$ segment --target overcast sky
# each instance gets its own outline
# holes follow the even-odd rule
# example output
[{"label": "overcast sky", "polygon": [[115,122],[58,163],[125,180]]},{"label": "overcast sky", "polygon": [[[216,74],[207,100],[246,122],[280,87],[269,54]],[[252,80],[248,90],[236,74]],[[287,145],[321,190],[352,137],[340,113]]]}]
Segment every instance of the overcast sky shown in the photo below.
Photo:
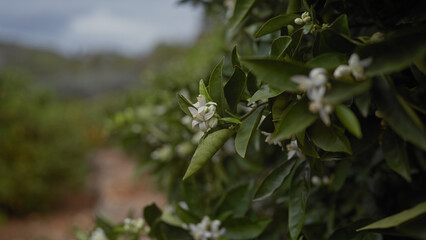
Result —
[{"label": "overcast sky", "polygon": [[36,46],[51,48],[67,54],[83,53],[104,50],[110,50],[128,54],[148,53],[159,41],[178,42],[187,42],[193,40],[198,34],[201,22],[201,9],[195,9],[188,5],[177,5],[177,0],[0,0],[0,39]]}]

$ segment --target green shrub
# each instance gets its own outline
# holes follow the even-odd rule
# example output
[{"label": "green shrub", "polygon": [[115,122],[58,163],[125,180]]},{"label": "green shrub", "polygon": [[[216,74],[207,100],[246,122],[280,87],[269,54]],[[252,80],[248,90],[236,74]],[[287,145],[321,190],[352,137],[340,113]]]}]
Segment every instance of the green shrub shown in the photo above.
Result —
[{"label": "green shrub", "polygon": [[50,209],[60,198],[81,186],[84,182],[87,171],[87,164],[84,159],[91,141],[87,128],[88,123],[84,114],[78,107],[72,104],[61,102],[50,93],[36,86],[32,85],[27,76],[14,71],[1,71],[0,76],[0,206],[2,212],[9,214],[23,214],[33,211],[42,211]]},{"label": "green shrub", "polygon": [[[122,234],[135,239],[142,234],[147,234],[154,239],[331,239],[425,239],[426,193],[424,186],[426,166],[425,93],[426,24],[423,11],[425,3],[418,1],[357,1],[353,0],[329,1],[316,0],[264,1],[247,0],[227,1],[183,1],[182,2],[203,3],[221,18],[225,16],[223,3],[234,10],[228,21],[226,39],[228,43],[226,57],[211,67],[211,75],[200,82],[198,76],[191,76],[200,96],[178,94],[177,101],[182,110],[193,122],[193,128],[205,133],[191,157],[179,158],[167,144],[160,141],[157,146],[168,159],[162,168],[175,184],[170,208],[161,210],[154,205],[145,207],[143,214],[150,231],[144,226],[133,232],[126,231],[126,224],[111,224],[99,218],[96,233],[107,239],[118,239]],[[153,121],[168,128],[165,139],[176,132],[181,134],[181,143],[188,139],[169,118],[161,119],[147,113],[145,121]],[[169,100],[149,103],[144,107],[154,109]],[[166,84],[161,84],[149,90],[167,89]],[[140,140],[140,148],[152,146]],[[188,159],[188,164],[176,165],[175,158],[180,163]],[[119,122],[126,122],[124,113]],[[94,234],[80,238],[95,238]],[[124,125],[131,126],[131,120]],[[156,164],[155,159],[147,159]]]}]

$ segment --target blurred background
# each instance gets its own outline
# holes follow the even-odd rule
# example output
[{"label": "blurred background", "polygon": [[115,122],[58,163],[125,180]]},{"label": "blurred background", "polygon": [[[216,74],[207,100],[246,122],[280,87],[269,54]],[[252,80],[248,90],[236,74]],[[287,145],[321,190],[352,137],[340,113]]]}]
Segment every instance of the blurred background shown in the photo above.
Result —
[{"label": "blurred background", "polygon": [[[172,159],[164,149],[167,138],[158,143],[161,136],[161,126],[155,125],[157,137],[145,130],[162,116],[168,116],[159,122],[169,125],[168,121],[179,122],[181,115],[176,110],[174,96],[177,91],[193,92],[192,84],[208,74],[211,64],[220,57],[222,43],[210,33],[221,31],[207,16],[207,8],[200,6],[199,1],[181,1],[190,3],[178,4],[178,0],[128,0],[118,1],[76,0],[72,1],[40,0],[28,1],[0,0],[0,239],[72,239],[74,227],[86,230],[93,228],[92,218],[99,214],[120,222],[129,212],[134,211],[139,215],[142,207],[154,201],[163,206],[168,202],[163,194],[157,189],[171,187],[164,181],[153,180],[144,172],[149,171],[145,159]],[[185,154],[189,156],[192,149],[190,145]],[[146,146],[158,146],[157,151]],[[180,142],[180,135],[172,141]],[[177,120],[167,115],[172,112]],[[123,147],[131,154],[124,154]]]}]

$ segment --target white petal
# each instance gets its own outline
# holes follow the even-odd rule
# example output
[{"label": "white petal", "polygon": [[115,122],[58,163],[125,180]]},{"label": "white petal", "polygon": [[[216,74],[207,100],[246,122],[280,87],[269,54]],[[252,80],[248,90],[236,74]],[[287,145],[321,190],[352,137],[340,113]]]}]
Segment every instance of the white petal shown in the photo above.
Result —
[{"label": "white petal", "polygon": [[210,111],[204,114],[204,120],[206,120],[206,121],[210,119],[214,116],[215,112],[214,111]]},{"label": "white petal", "polygon": [[191,115],[194,115],[198,113],[198,110],[196,108],[192,107],[188,107],[189,112],[190,110]]},{"label": "white petal", "polygon": [[217,124],[218,122],[217,118],[214,118],[210,119],[208,123],[210,128],[214,128]]},{"label": "white petal", "polygon": [[302,25],[304,23],[302,19],[301,18],[297,18],[294,20],[295,24],[300,25]]},{"label": "white petal", "polygon": [[359,65],[360,61],[360,59],[358,55],[359,54],[353,53],[350,57],[350,58],[348,62],[349,66],[355,65]]},{"label": "white petal", "polygon": [[309,74],[309,76],[311,79],[315,78],[320,75],[327,75],[327,73],[326,69],[322,68],[315,68],[311,70]]},{"label": "white petal", "polygon": [[371,57],[361,60],[359,64],[363,67],[365,68],[369,66],[372,62],[373,58],[372,60],[372,57]]},{"label": "white petal", "polygon": [[206,122],[201,122],[200,124],[199,122],[199,127],[201,131],[206,132],[208,128],[206,124]]},{"label": "white petal", "polygon": [[197,97],[198,103],[199,101],[200,106],[205,106],[206,104],[206,99],[204,95],[200,95]]},{"label": "white petal", "polygon": [[349,76],[351,72],[351,68],[347,65],[341,65],[337,67],[334,72],[333,75],[336,79],[339,79]]},{"label": "white petal", "polygon": [[325,125],[329,126],[330,124],[330,118],[327,112],[325,111],[323,110],[325,109],[320,109],[319,114],[321,119]]},{"label": "white petal", "polygon": [[217,103],[210,101],[211,102],[207,102],[206,105],[215,105],[216,107]]},{"label": "white petal", "polygon": [[196,120],[193,120],[192,123],[192,128],[196,128],[194,127],[200,123]]},{"label": "white petal", "polygon": [[296,151],[295,150],[292,150],[288,151],[288,152],[287,156],[288,154],[288,159],[291,159],[296,153]]}]

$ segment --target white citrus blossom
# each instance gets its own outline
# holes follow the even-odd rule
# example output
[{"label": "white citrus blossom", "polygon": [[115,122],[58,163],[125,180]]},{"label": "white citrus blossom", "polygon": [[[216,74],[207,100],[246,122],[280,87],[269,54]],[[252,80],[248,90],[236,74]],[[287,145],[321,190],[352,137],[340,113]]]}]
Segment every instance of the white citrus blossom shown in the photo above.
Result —
[{"label": "white citrus blossom", "polygon": [[226,232],[225,228],[220,228],[221,222],[220,220],[213,220],[212,222],[208,216],[204,216],[201,222],[197,224],[189,224],[189,226],[185,224],[184,223],[183,228],[188,229],[189,229],[191,236],[196,240],[217,240]]},{"label": "white citrus blossom", "polygon": [[270,145],[277,145],[281,147],[283,147],[281,141],[277,140],[272,138],[272,133],[267,132],[263,131],[261,131],[262,134],[266,136],[265,141],[267,143]]},{"label": "white citrus blossom", "polygon": [[102,228],[97,228],[91,233],[90,238],[90,240],[108,240],[108,239],[104,232]]},{"label": "white citrus blossom", "polygon": [[311,18],[309,14],[309,12],[305,12],[301,14],[301,18],[297,18],[293,21],[298,25],[301,25],[310,23],[311,22]]},{"label": "white citrus blossom", "polygon": [[193,105],[193,107],[188,107],[189,110],[193,118],[192,125],[193,128],[197,126],[199,127],[201,131],[206,132],[209,128],[213,128],[217,125],[218,119],[214,116],[216,112],[216,105],[218,105],[214,102],[206,102],[206,100],[205,96],[201,95],[200,94],[197,98],[198,102]]},{"label": "white citrus blossom", "polygon": [[362,60],[361,61],[359,56],[355,53],[353,53],[350,58],[348,62],[348,65],[341,65],[336,68],[333,74],[336,79],[341,79],[350,78],[351,74],[352,74],[355,79],[359,81],[359,80],[363,80],[367,78],[364,74],[364,68],[368,67],[371,63],[372,62],[372,58],[370,57]]},{"label": "white citrus blossom", "polygon": [[332,111],[333,109],[332,105],[331,105],[324,101],[324,97],[326,89],[324,85],[323,87],[316,88],[312,90],[308,97],[311,101],[309,105],[309,108],[311,112],[315,113],[319,113],[319,115],[322,121],[328,126],[330,125],[330,119],[329,115]]},{"label": "white citrus blossom", "polygon": [[294,83],[298,84],[299,89],[303,91],[307,91],[308,93],[314,89],[325,85],[326,84],[328,79],[327,77],[327,73],[326,69],[322,68],[315,68],[310,71],[309,76],[310,77],[303,75],[296,75],[291,77],[291,79]]},{"label": "white citrus blossom", "polygon": [[149,230],[150,230],[148,225],[146,225],[145,220],[141,218],[134,219],[128,218],[127,217],[124,221],[124,229],[125,231],[137,233],[138,232],[141,230],[146,231],[144,232],[149,232]]},{"label": "white citrus blossom", "polygon": [[286,147],[288,151],[287,155],[288,157],[288,159],[290,159],[294,156],[296,155],[300,158],[304,158],[304,155],[299,147],[298,148],[297,140],[293,140],[289,143],[291,144],[287,144]]}]

